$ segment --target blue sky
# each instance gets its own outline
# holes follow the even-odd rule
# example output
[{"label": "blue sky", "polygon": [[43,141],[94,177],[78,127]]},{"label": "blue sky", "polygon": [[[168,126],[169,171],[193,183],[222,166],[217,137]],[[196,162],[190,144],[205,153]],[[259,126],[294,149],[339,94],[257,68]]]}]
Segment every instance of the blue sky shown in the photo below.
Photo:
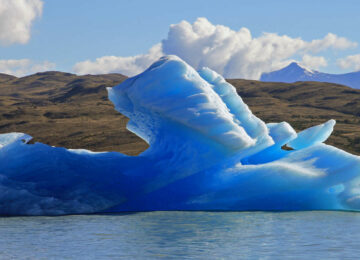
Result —
[{"label": "blue sky", "polygon": [[[321,39],[328,33],[332,33],[340,37],[344,37],[352,43],[360,43],[360,33],[358,29],[360,22],[360,1],[309,1],[305,0],[301,1],[194,1],[183,0],[179,1],[99,0],[63,0],[59,1],[49,0],[43,0],[42,15],[31,21],[31,38],[25,43],[15,43],[5,46],[0,46],[1,60],[28,59],[35,63],[46,61],[54,64],[52,68],[57,70],[73,72],[75,63],[87,60],[93,61],[97,58],[105,56],[118,56],[127,57],[147,53],[151,47],[167,38],[170,24],[177,24],[183,20],[194,23],[198,17],[205,17],[212,25],[223,25],[235,31],[245,27],[251,31],[252,37],[259,37],[265,32],[275,33],[301,39],[309,42],[315,39]],[[326,58],[327,67],[323,65],[319,70],[328,72],[337,73],[351,71],[357,69],[356,65],[340,68],[337,64],[338,59],[351,55],[356,55],[360,53],[359,45],[342,49],[325,49],[315,55]],[[301,54],[296,53],[290,59],[301,59]]]}]

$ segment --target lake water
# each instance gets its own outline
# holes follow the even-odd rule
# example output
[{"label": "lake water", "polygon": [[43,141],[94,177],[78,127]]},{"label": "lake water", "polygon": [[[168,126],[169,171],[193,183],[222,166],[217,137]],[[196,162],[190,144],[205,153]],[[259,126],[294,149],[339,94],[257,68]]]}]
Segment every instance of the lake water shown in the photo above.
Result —
[{"label": "lake water", "polygon": [[358,258],[360,254],[360,213],[342,212],[293,212],[289,213],[259,212],[148,212],[141,213],[114,215],[85,215],[54,217],[18,217],[0,218],[0,259],[7,259],[275,259],[284,258],[307,259],[329,259],[333,258],[350,259]]}]

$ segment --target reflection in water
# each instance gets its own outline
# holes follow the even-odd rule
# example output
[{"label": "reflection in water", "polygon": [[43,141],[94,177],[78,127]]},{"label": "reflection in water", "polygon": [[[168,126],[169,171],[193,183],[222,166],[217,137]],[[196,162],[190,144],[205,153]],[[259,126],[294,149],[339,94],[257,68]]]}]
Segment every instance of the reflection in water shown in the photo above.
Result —
[{"label": "reflection in water", "polygon": [[360,252],[358,248],[358,242],[360,238],[360,214],[356,213],[332,212],[295,212],[291,213],[237,212],[149,212],[143,213],[112,215],[91,215],[52,217],[16,217],[0,219],[0,259],[22,258],[39,259],[118,259],[122,257],[126,259],[181,258],[208,259],[221,259],[258,258],[265,257],[276,258],[280,256],[307,257],[357,257]]}]

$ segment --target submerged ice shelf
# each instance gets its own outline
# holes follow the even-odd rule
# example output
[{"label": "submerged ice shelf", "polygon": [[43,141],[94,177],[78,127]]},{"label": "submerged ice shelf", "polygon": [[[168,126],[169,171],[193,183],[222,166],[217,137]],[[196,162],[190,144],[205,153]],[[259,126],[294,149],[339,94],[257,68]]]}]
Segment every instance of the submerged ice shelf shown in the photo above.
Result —
[{"label": "submerged ice shelf", "polygon": [[[298,133],[286,122],[266,124],[251,113],[248,107],[237,94],[234,87],[213,71],[207,68],[196,71],[176,56],[166,56],[153,64],[145,71],[108,90],[110,99],[118,111],[130,118],[127,128],[148,142],[151,147],[138,156],[128,156],[115,152],[97,153],[85,150],[76,150],[49,146],[41,143],[27,144],[31,137],[21,133],[0,134],[0,215],[53,215],[81,213],[164,210],[360,210],[360,158],[323,143],[330,135],[335,124],[334,119]],[[284,144],[294,150],[282,150]]]}]

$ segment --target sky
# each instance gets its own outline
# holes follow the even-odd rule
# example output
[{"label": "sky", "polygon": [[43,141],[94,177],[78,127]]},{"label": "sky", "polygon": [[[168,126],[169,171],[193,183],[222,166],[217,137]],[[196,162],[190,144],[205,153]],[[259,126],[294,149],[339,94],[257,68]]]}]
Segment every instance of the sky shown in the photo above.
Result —
[{"label": "sky", "polygon": [[0,72],[20,76],[48,70],[56,70],[80,74],[95,74],[117,72],[130,76],[140,73],[159,57],[169,54],[175,54],[196,68],[207,66],[229,78],[239,78],[258,79],[262,73],[278,69],[295,60],[309,68],[331,73],[342,73],[360,70],[360,14],[360,0],[337,1],[327,0],[278,1],[258,0],[245,1],[237,0],[208,1],[196,0],[169,1],[161,0],[144,1],[133,0],[0,0]]}]

